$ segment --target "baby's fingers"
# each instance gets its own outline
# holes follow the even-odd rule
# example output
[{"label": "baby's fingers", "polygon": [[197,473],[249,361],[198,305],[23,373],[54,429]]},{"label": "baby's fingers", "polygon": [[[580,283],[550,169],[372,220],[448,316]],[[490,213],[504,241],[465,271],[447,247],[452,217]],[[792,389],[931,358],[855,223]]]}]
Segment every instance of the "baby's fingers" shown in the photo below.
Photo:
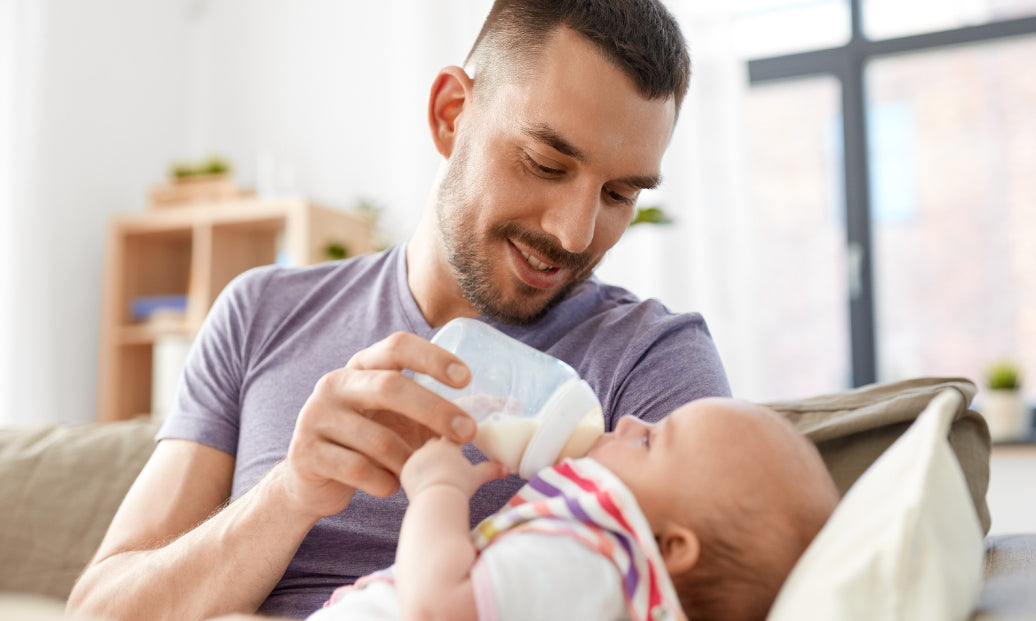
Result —
[{"label": "baby's fingers", "polygon": [[488,482],[506,477],[508,474],[507,468],[501,463],[496,461],[484,461],[473,466],[474,477],[473,478],[476,485],[476,489]]}]

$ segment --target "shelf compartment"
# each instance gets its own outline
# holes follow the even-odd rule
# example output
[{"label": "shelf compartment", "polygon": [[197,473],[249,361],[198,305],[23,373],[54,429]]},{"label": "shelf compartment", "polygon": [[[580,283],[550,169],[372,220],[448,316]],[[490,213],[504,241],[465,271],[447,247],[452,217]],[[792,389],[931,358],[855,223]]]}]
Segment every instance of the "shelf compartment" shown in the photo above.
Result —
[{"label": "shelf compartment", "polygon": [[120,310],[121,323],[133,323],[130,300],[143,297],[174,295],[188,295],[190,288],[193,243],[191,228],[162,231],[134,232],[121,235],[119,268],[121,279],[118,298],[125,301]]}]

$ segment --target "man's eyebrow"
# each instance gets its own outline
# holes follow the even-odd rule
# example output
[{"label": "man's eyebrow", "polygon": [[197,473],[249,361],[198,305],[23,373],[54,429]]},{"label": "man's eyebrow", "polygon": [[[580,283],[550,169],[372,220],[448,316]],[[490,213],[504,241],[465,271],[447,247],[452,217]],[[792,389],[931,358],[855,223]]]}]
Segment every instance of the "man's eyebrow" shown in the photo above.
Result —
[{"label": "man's eyebrow", "polygon": [[544,124],[535,124],[523,122],[520,127],[524,133],[534,139],[551,147],[564,155],[571,157],[582,163],[586,163],[586,158],[584,153],[565,139],[554,129],[548,125]]},{"label": "man's eyebrow", "polygon": [[621,178],[615,181],[630,186],[639,190],[651,190],[657,188],[661,183],[662,179],[660,175],[643,176],[639,175],[634,175]]},{"label": "man's eyebrow", "polygon": [[[535,124],[523,122],[521,126],[522,132],[528,136],[582,163],[586,164],[586,157],[584,153],[560,135],[555,129],[545,124]],[[657,188],[661,183],[661,175],[634,175],[620,178],[615,181],[640,190],[648,190]]]}]

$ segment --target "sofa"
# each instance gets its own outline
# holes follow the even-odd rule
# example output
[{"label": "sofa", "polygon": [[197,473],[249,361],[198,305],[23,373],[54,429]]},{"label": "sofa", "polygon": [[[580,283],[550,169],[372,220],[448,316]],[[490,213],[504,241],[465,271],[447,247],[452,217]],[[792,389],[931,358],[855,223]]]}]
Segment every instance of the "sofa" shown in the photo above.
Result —
[{"label": "sofa", "polygon": [[[112,423],[95,423],[72,426],[46,425],[0,429],[0,619],[62,619],[63,604],[78,574],[93,555],[119,503],[154,448],[155,423],[144,419]],[[964,379],[920,378],[903,382],[877,384],[834,394],[768,404],[782,413],[816,443],[843,495],[904,432],[935,395],[947,391],[960,393],[962,405],[954,415],[947,439],[966,479],[966,491],[982,534],[988,532],[991,519],[984,500],[989,478],[990,440],[982,417],[967,407],[975,393],[975,385]],[[1036,534],[1022,533],[1010,536],[984,537],[985,564],[980,593],[967,617],[976,621],[1036,619]]]}]

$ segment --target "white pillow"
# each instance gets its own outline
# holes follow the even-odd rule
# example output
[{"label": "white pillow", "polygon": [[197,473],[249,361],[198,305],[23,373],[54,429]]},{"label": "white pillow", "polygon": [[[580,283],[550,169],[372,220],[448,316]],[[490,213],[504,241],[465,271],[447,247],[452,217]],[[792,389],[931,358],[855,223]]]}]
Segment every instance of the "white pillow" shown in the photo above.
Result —
[{"label": "white pillow", "polygon": [[803,555],[782,588],[767,621],[798,621],[813,619],[828,621],[958,621],[968,619],[981,589],[984,554],[983,535],[962,471],[947,440],[949,426],[962,400],[958,391],[949,388],[935,396],[911,427],[876,460],[847,492],[830,519]]}]

